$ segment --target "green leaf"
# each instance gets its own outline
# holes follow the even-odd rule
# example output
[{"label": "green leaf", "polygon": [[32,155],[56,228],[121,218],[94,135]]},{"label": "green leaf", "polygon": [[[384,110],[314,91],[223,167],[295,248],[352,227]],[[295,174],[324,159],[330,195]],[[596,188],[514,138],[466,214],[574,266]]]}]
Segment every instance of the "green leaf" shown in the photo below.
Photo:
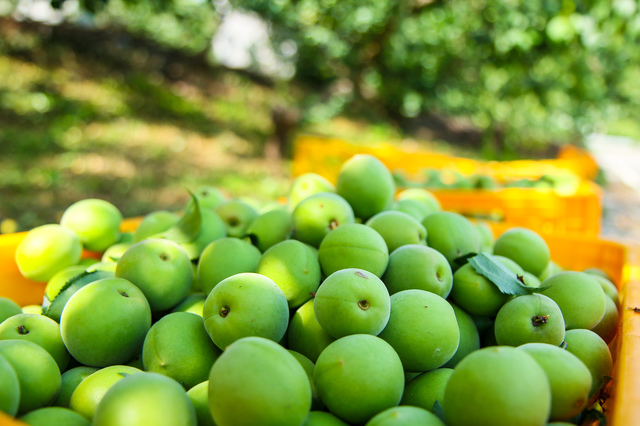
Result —
[{"label": "green leaf", "polygon": [[445,421],[445,417],[444,410],[441,404],[440,404],[438,400],[436,400],[433,407],[433,413],[444,422]]},{"label": "green leaf", "polygon": [[481,253],[468,260],[477,273],[481,275],[497,286],[500,291],[505,294],[518,295],[526,295],[541,292],[549,288],[549,286],[536,288],[527,286],[522,283],[515,274],[500,262],[491,256],[484,253]]},{"label": "green leaf", "polygon": [[42,314],[58,321],[58,316],[69,299],[77,290],[92,282],[105,278],[113,277],[113,272],[96,270],[94,271],[85,271],[68,280],[56,295],[51,299],[45,296],[43,303],[43,309]]},{"label": "green leaf", "polygon": [[200,232],[202,222],[202,218],[198,199],[189,189],[188,191],[192,198],[192,202],[188,204],[187,210],[183,216],[177,224],[162,233],[154,235],[150,238],[161,238],[168,239],[178,244],[188,243],[194,241],[198,236]]}]

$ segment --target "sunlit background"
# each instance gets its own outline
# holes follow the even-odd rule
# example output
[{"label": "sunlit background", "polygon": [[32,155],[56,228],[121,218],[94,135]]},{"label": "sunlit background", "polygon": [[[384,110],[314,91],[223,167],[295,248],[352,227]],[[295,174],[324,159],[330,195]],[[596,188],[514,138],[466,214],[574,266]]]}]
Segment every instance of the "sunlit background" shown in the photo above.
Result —
[{"label": "sunlit background", "polygon": [[[523,2],[507,0],[408,0],[397,2],[382,0],[234,0],[138,0],[0,0],[0,218],[4,233],[56,221],[67,206],[81,198],[100,197],[115,203],[126,216],[138,216],[159,208],[177,209],[188,199],[186,189],[201,184],[218,185],[234,196],[250,196],[262,202],[287,194],[292,143],[296,135],[308,133],[342,137],[359,142],[410,142],[436,151],[482,159],[553,158],[562,144],[588,145],[601,159],[607,181],[622,183],[623,189],[606,196],[637,202],[640,185],[640,163],[636,141],[640,138],[640,10],[634,0]],[[614,226],[633,227],[638,215],[615,201],[609,210],[624,209]]]}]

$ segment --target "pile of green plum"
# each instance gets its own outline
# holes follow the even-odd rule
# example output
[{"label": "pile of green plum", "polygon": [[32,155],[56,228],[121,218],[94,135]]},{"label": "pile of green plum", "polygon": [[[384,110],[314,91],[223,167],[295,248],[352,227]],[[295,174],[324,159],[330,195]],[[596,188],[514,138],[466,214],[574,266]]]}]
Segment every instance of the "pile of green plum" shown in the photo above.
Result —
[{"label": "pile of green plum", "polygon": [[134,233],[120,233],[122,215],[114,205],[94,198],[71,204],[58,224],[45,225],[27,232],[14,257],[24,277],[47,283],[42,305],[21,308],[8,299],[0,299],[0,410],[31,425],[364,425],[555,425],[580,423],[591,410],[613,370],[609,344],[617,333],[619,301],[616,288],[601,270],[564,271],[551,260],[547,243],[534,231],[514,227],[495,240],[487,224],[475,224],[459,214],[443,211],[431,193],[417,187],[397,193],[391,173],[375,156],[356,155],[343,165],[335,186],[316,174],[302,175],[293,182],[287,202],[258,206],[250,200],[230,198],[212,186],[197,189],[182,212],[154,211],[143,218]]}]

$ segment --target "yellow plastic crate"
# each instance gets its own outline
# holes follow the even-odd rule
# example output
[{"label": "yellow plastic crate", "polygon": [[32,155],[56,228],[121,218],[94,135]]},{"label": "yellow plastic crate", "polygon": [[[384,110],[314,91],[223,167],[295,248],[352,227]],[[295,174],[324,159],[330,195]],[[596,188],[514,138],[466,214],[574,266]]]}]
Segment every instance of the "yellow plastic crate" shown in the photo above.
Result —
[{"label": "yellow plastic crate", "polygon": [[[609,425],[619,426],[640,425],[640,313],[635,312],[636,307],[640,310],[640,250],[631,251],[624,245],[611,241],[585,236],[549,234],[541,233],[549,245],[552,259],[566,269],[582,270],[588,267],[600,268],[609,274],[620,291],[622,310],[618,333],[611,345],[614,362],[613,379],[607,388],[611,396],[606,400],[604,407]],[[11,297],[22,305],[42,303],[45,284],[25,279],[20,274],[15,263],[14,252],[26,233],[19,233],[0,236],[0,297]],[[24,424],[0,412],[0,425],[24,426]],[[128,219],[123,224],[123,230],[134,230],[141,219]],[[496,237],[509,228],[508,224],[491,224]],[[85,253],[86,256],[96,255],[92,253]]]},{"label": "yellow plastic crate", "polygon": [[[572,170],[587,175],[593,171],[590,165],[594,165],[597,173],[597,166],[591,157],[575,148],[565,148],[564,158],[553,160],[528,160],[505,162],[485,162],[416,150],[402,149],[391,144],[359,145],[348,143],[342,140],[308,136],[298,137],[295,143],[292,170],[293,177],[310,172],[317,173],[335,183],[343,163],[355,154],[364,153],[376,156],[392,171],[400,171],[410,177],[419,175],[426,169],[450,169],[465,175],[480,173],[490,175],[499,179],[510,178],[537,178],[545,174]],[[602,192],[599,186],[589,181],[582,181],[574,194],[564,195],[551,190],[528,188],[507,188],[491,190],[430,190],[438,199],[444,209],[475,217],[497,217],[508,224],[527,227],[538,232],[557,233],[577,233],[597,236],[601,230]]]}]

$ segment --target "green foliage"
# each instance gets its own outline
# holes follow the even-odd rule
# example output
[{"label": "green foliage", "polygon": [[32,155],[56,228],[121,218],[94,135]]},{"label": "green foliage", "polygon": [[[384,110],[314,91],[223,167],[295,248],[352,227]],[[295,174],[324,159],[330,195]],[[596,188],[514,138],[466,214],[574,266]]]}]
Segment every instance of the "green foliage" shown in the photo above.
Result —
[{"label": "green foliage", "polygon": [[353,90],[333,90],[331,98],[323,103],[331,113],[340,112],[359,100],[380,104],[393,116],[416,117],[424,111],[465,118],[483,131],[488,142],[499,138],[514,147],[552,141],[567,142],[588,131],[599,130],[608,122],[622,119],[637,120],[640,97],[638,82],[640,77],[638,41],[640,33],[640,12],[634,0],[620,0],[516,2],[512,0],[408,0],[397,2],[382,0],[238,0],[233,4],[257,13],[272,24],[274,47],[290,39],[297,44],[297,71],[295,79],[316,88],[327,89],[339,82]]}]

